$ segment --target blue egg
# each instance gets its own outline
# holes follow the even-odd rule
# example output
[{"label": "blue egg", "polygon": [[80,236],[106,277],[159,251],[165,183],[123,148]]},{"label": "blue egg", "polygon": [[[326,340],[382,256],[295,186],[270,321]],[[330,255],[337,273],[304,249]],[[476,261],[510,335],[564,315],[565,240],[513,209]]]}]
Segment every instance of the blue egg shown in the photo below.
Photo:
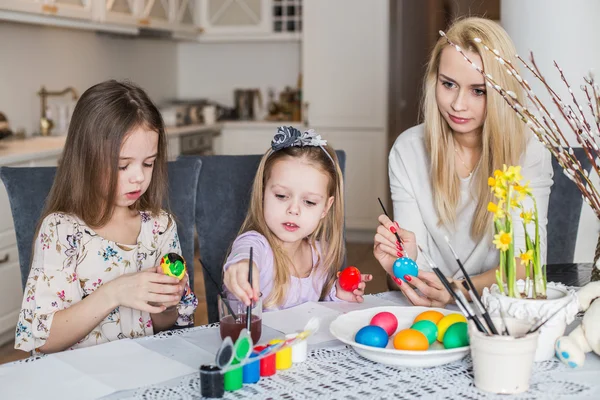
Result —
[{"label": "blue egg", "polygon": [[395,277],[402,280],[406,282],[404,275],[417,276],[418,272],[418,268],[416,263],[411,259],[407,257],[402,257],[397,259],[394,263],[393,268],[393,273]]},{"label": "blue egg", "polygon": [[386,331],[382,328],[378,326],[373,325],[369,325],[362,328],[356,333],[355,338],[355,342],[368,346],[383,348],[387,346],[389,338]]}]

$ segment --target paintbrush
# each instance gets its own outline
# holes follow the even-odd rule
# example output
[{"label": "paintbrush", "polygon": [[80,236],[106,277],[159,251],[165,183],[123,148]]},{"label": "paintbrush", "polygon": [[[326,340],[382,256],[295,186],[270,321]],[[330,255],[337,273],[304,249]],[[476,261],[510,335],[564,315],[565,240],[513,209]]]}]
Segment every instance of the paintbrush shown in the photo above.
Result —
[{"label": "paintbrush", "polygon": [[199,260],[202,267],[206,274],[213,283],[214,284],[218,294],[222,301],[225,305],[228,311],[236,322],[237,316],[233,310],[232,309],[225,295],[222,291],[219,284],[216,281],[213,277],[208,269],[204,264],[200,258]]},{"label": "paintbrush", "polygon": [[[465,315],[467,319],[473,321],[479,331],[484,333],[489,334],[487,330],[481,322],[476,316],[471,313],[467,307],[467,302],[463,295],[462,299],[454,291],[451,287],[447,279],[441,271],[437,267],[427,253],[424,252],[420,246],[418,246],[419,251],[423,256],[443,285],[455,300],[457,305],[461,312]],[[463,298],[466,301],[463,304]],[[462,292],[458,292],[462,295]]]},{"label": "paintbrush", "polygon": [[478,293],[469,275],[466,271],[456,252],[454,250],[450,243],[449,239],[446,235],[445,239],[461,270],[466,280],[462,282],[463,286],[468,292],[470,296],[472,301],[475,303],[475,307],[478,307],[485,321],[494,335],[498,335],[499,334],[495,326],[492,321],[490,316],[488,312],[484,306]]},{"label": "paintbrush", "polygon": [[[391,220],[391,218],[387,212],[380,198],[378,196],[378,200],[385,215]],[[397,239],[400,244],[403,244],[403,241],[399,235],[397,231],[394,233]]]},{"label": "paintbrush", "polygon": [[[252,299],[249,300],[251,300],[250,305],[247,306],[246,313],[246,328],[250,334],[251,331],[251,327],[252,309]],[[252,280],[253,260],[253,248],[251,247],[250,249],[249,264],[248,281],[250,285],[250,286],[252,290],[253,278]]]}]

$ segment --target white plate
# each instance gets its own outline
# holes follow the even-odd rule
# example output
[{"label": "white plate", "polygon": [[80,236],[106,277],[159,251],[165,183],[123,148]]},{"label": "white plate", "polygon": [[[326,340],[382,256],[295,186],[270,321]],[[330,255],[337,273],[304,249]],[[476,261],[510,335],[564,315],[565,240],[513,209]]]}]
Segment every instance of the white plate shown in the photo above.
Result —
[{"label": "white plate", "polygon": [[338,316],[330,325],[330,333],[339,340],[353,347],[356,352],[367,359],[384,364],[414,367],[429,367],[441,365],[459,360],[469,352],[469,346],[451,349],[446,349],[437,341],[426,351],[395,350],[393,346],[392,336],[386,348],[379,348],[360,344],[355,342],[354,338],[359,329],[369,324],[373,316],[380,312],[386,311],[395,315],[398,320],[398,331],[409,328],[417,315],[425,311],[432,310],[439,311],[445,315],[458,312],[439,308],[387,306],[349,312]]}]

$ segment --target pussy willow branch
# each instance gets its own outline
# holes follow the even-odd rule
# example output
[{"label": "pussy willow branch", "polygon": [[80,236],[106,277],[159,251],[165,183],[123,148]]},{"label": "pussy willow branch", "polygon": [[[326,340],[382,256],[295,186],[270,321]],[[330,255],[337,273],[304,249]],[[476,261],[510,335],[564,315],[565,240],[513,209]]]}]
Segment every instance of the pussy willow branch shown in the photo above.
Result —
[{"label": "pussy willow branch", "polygon": [[[507,67],[506,72],[515,79],[524,90],[526,96],[536,108],[541,117],[542,121],[526,107],[521,104],[513,92],[507,91],[498,84],[491,75],[484,72],[479,66],[472,62],[460,47],[456,45],[440,31],[440,33],[485,79],[488,87],[492,88],[500,94],[506,102],[521,118],[558,161],[566,176],[576,184],[586,202],[591,206],[599,219],[600,217],[600,195],[589,179],[589,174],[583,168],[579,160],[575,158],[573,150],[559,126],[557,125],[554,117],[533,91],[528,82],[521,77],[518,71],[510,61],[503,58],[497,50],[492,50],[486,45],[482,43],[483,48],[493,54],[495,59],[502,65]],[[566,120],[594,168],[596,173],[600,174],[600,167],[595,161],[599,154],[598,148],[593,131],[574,95],[559,66],[555,63],[563,81],[569,90],[573,102],[577,108],[579,115],[575,112],[571,106],[565,106],[561,98],[547,83],[536,64],[531,52],[532,67],[519,56],[515,57],[544,85],[562,116]],[[588,98],[588,103],[600,131],[600,112],[600,99],[597,95],[597,87],[591,75],[585,82],[593,88],[596,110],[591,104],[592,99],[588,91],[584,90]],[[479,39],[474,40],[481,43]]]}]

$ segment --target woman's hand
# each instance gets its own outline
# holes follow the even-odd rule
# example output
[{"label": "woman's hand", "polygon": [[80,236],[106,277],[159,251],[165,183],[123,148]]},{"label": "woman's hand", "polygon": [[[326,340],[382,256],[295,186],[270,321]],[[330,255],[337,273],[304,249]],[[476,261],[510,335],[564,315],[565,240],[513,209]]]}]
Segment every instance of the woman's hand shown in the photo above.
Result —
[{"label": "woman's hand", "polygon": [[153,314],[162,312],[168,307],[164,304],[170,305],[179,303],[181,297],[180,282],[178,278],[169,276],[157,272],[156,268],[150,268],[150,269],[138,272],[123,275],[104,285],[109,293],[109,298],[114,304],[115,308],[119,306],[123,306]]},{"label": "woman's hand", "polygon": [[[435,273],[419,270],[417,277],[408,275],[403,276],[407,283],[397,278],[394,279],[402,292],[411,303],[416,306],[433,307],[438,307],[443,308],[453,300],[450,294],[445,288]],[[421,296],[414,290],[419,289]],[[450,283],[452,283],[452,278],[447,278]]]},{"label": "woman's hand", "polygon": [[[405,256],[415,260],[417,256],[417,245],[414,233],[400,228],[397,222],[393,222],[385,215],[380,215],[378,219],[380,223],[377,229],[377,232],[374,238],[374,246],[373,253],[375,257],[386,271],[393,277],[393,265],[397,258]],[[397,232],[403,243],[399,243],[394,232]]]},{"label": "woman's hand", "polygon": [[251,299],[254,301],[258,301],[260,294],[259,272],[256,263],[253,263],[252,276],[252,287],[248,281],[249,260],[243,260],[228,267],[224,274],[224,284],[231,293],[243,302],[248,307],[251,303]]},{"label": "woman's hand", "polygon": [[[336,297],[343,301],[362,303],[363,301],[364,290],[366,286],[366,282],[371,281],[373,277],[369,274],[361,274],[361,281],[358,286],[358,288],[351,292],[342,289],[339,283],[339,279],[336,279],[335,283],[336,287]],[[338,272],[338,278],[340,273]]]}]

